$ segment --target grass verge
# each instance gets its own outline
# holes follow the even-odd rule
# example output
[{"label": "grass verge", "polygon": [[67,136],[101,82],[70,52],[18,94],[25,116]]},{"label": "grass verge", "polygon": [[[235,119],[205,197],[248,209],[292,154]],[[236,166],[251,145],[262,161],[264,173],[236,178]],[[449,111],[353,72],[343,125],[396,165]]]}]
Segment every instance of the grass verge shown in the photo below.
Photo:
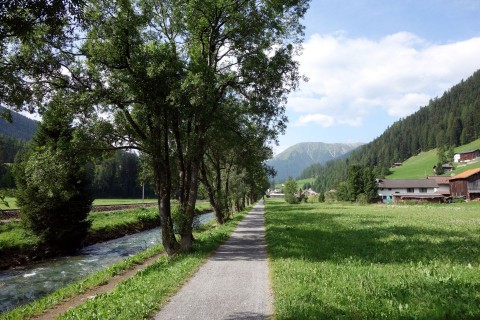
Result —
[{"label": "grass verge", "polygon": [[268,200],[266,208],[266,237],[273,281],[275,319],[480,319],[480,221],[479,206],[467,205],[383,206],[329,205],[314,203],[298,205],[289,205],[280,200]]},{"label": "grass verge", "polygon": [[[121,283],[111,292],[99,295],[82,305],[67,312],[61,319],[135,319],[144,318],[152,314],[173,295],[190,276],[194,274],[203,262],[221,243],[227,239],[238,223],[247,214],[248,210],[235,215],[233,219],[225,224],[211,229],[212,224],[203,226],[197,234],[193,252],[189,254],[180,254],[172,258],[162,257],[154,264],[139,272],[133,277]],[[37,315],[69,298],[84,292],[89,289],[105,283],[114,276],[122,273],[163,250],[162,245],[157,245],[123,261],[113,265],[76,283],[55,292],[31,304],[17,308],[0,316],[0,320],[7,320],[25,319]]]}]

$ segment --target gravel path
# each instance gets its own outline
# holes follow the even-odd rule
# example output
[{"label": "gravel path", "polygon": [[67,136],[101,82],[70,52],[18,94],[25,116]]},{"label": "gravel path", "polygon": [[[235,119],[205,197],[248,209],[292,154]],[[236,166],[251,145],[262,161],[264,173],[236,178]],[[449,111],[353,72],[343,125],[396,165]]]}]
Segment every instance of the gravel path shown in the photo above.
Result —
[{"label": "gravel path", "polygon": [[234,233],[200,269],[155,317],[154,319],[263,319],[269,319],[273,313],[272,298],[270,289],[266,251],[264,220],[264,204],[257,204],[238,226]]}]

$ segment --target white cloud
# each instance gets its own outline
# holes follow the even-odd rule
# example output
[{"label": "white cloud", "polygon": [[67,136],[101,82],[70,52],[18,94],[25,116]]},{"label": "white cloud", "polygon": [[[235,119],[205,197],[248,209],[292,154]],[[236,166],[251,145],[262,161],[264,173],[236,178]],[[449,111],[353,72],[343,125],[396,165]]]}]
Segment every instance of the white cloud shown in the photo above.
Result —
[{"label": "white cloud", "polygon": [[305,116],[301,116],[294,124],[294,126],[303,126],[307,124],[312,122],[317,124],[325,128],[333,126],[335,124],[335,120],[333,117],[321,114],[310,114]]},{"label": "white cloud", "polygon": [[443,44],[432,44],[412,33],[400,32],[375,40],[363,38],[348,38],[345,33],[341,32],[329,35],[312,35],[304,45],[303,54],[300,58],[300,71],[309,78],[309,82],[301,84],[300,89],[290,97],[288,108],[301,116],[293,125],[302,126],[312,123],[325,127],[338,125],[361,126],[365,117],[381,112],[397,117],[403,117],[409,115],[428,103],[429,99],[442,94],[448,88],[471,75],[474,71],[480,68],[480,38],[474,38],[459,42]]}]

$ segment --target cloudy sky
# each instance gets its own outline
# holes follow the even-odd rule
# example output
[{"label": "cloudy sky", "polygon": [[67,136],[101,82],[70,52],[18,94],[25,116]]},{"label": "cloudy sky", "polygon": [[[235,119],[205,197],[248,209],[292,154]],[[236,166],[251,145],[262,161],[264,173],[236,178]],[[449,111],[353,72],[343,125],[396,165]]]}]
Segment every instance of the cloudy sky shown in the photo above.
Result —
[{"label": "cloudy sky", "polygon": [[298,91],[291,95],[287,107],[289,122],[286,134],[280,137],[280,145],[274,148],[277,153],[296,143],[314,141],[331,143],[368,142],[378,136],[393,122],[414,112],[455,84],[468,77],[480,67],[480,0],[312,0],[310,9],[305,19],[306,35],[302,56],[298,58],[301,65],[301,71],[310,81],[301,84]]}]

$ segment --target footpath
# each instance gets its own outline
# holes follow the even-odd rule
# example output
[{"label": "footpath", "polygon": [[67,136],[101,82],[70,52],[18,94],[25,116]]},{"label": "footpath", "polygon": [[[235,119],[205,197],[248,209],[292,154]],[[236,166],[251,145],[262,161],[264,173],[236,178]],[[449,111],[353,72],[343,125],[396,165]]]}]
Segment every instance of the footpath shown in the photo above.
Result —
[{"label": "footpath", "polygon": [[153,318],[163,320],[180,319],[270,319],[273,313],[273,301],[270,289],[266,251],[264,220],[264,204],[257,204],[238,226],[231,236],[185,285]]}]

